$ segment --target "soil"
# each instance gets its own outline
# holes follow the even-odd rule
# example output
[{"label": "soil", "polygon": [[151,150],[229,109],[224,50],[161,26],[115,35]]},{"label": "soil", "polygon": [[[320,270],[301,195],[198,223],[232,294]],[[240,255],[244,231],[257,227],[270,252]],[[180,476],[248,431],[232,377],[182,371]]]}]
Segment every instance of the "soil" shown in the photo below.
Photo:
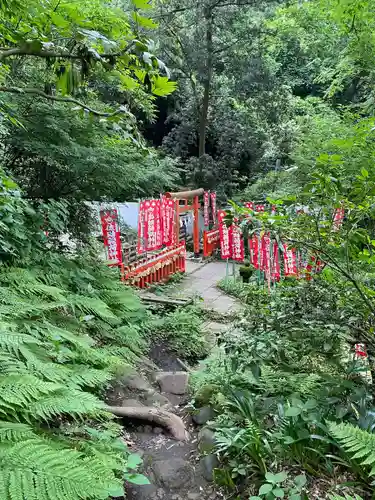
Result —
[{"label": "soil", "polygon": [[143,459],[143,467],[141,471],[149,480],[151,485],[142,485],[126,484],[126,499],[133,500],[215,500],[223,499],[223,495],[213,483],[211,479],[216,461],[215,455],[210,463],[202,457],[198,448],[198,436],[200,428],[194,424],[187,406],[189,398],[188,394],[180,395],[161,393],[156,380],[156,374],[162,371],[179,372],[183,370],[174,353],[165,342],[160,342],[152,346],[149,355],[150,362],[136,372],[131,372],[125,377],[120,380],[108,391],[107,400],[111,405],[122,406],[147,406],[162,407],[179,416],[184,420],[190,438],[185,442],[174,440],[170,435],[167,430],[145,421],[129,421],[124,428],[123,437],[131,452],[141,455]]}]

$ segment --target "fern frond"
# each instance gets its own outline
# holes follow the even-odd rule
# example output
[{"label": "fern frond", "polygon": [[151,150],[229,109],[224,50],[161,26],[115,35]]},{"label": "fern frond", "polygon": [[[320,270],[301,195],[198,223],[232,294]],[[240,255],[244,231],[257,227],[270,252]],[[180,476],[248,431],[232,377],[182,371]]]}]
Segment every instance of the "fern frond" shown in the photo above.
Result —
[{"label": "fern frond", "polygon": [[48,395],[44,397],[40,397],[27,407],[27,414],[34,419],[42,419],[48,421],[54,417],[66,414],[74,418],[84,415],[99,415],[104,410],[104,406],[103,402],[93,395],[82,391],[68,389],[70,390],[60,391],[54,394]]},{"label": "fern frond", "polygon": [[92,314],[101,318],[105,320],[118,320],[117,316],[112,312],[105,302],[97,298],[88,297],[74,294],[68,296],[68,300],[70,304],[74,307],[87,314]]},{"label": "fern frond", "polygon": [[61,385],[49,382],[45,382],[32,375],[14,375],[0,376],[0,408],[13,408],[17,406],[22,407],[28,407],[29,403],[37,400],[42,396],[59,390],[64,387]]},{"label": "fern frond", "polygon": [[113,377],[111,373],[106,371],[87,367],[87,365],[73,365],[69,373],[69,379],[70,383],[76,385],[80,387],[93,387],[97,386],[102,385]]},{"label": "fern frond", "polygon": [[351,455],[353,460],[361,459],[361,464],[370,466],[372,467],[369,473],[370,476],[375,475],[375,435],[352,425],[347,423],[343,423],[337,424],[333,422],[329,422],[328,425],[329,430],[332,435],[340,444],[345,451]]},{"label": "fern frond", "polygon": [[2,500],[22,500],[26,499],[49,500],[105,499],[109,497],[113,489],[121,487],[121,481],[115,478],[114,474],[93,457],[87,458],[77,451],[69,449],[63,449],[59,446],[53,447],[49,441],[41,439],[30,439],[10,445],[0,445],[0,489]]},{"label": "fern frond", "polygon": [[28,425],[19,423],[14,423],[6,421],[0,421],[0,442],[9,441],[19,441],[36,437],[36,435],[33,431],[32,427]]}]

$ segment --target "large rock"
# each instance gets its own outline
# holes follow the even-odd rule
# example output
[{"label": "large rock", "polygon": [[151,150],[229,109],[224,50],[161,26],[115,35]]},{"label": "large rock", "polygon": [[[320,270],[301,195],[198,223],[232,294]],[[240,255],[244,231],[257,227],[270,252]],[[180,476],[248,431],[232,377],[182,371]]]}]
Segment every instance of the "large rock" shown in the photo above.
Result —
[{"label": "large rock", "polygon": [[152,499],[156,498],[156,494],[158,489],[154,484],[144,485],[137,485],[130,483],[126,483],[126,494],[127,492],[126,498],[133,500],[145,500]]},{"label": "large rock", "polygon": [[136,372],[133,371],[128,373],[121,377],[117,382],[118,385],[121,384],[125,386],[129,389],[137,391],[151,391],[152,387],[148,381],[142,376]]},{"label": "large rock", "polygon": [[177,395],[183,395],[187,392],[188,384],[188,380],[189,374],[181,371],[182,372],[162,372],[157,375],[156,379],[160,387],[162,392],[169,393]]},{"label": "large rock", "polygon": [[169,399],[165,396],[155,391],[151,391],[144,395],[142,399],[145,405],[148,406],[157,407],[165,409],[170,409],[172,405],[171,404]]},{"label": "large rock", "polygon": [[193,415],[192,418],[195,423],[199,425],[203,425],[214,418],[214,411],[211,407],[207,406],[205,406],[196,411]]},{"label": "large rock", "polygon": [[152,467],[155,478],[158,484],[159,484],[170,489],[178,489],[182,488],[193,481],[193,468],[186,460],[177,457],[169,459],[157,461],[153,463]]},{"label": "large rock", "polygon": [[213,481],[214,479],[214,471],[219,465],[219,461],[216,455],[214,454],[210,454],[205,456],[200,460],[202,460],[203,470],[203,474],[204,478],[208,481]]},{"label": "large rock", "polygon": [[199,449],[201,453],[208,453],[212,451],[214,449],[216,441],[214,432],[210,429],[208,428],[204,428],[199,432],[198,437],[198,443]]}]

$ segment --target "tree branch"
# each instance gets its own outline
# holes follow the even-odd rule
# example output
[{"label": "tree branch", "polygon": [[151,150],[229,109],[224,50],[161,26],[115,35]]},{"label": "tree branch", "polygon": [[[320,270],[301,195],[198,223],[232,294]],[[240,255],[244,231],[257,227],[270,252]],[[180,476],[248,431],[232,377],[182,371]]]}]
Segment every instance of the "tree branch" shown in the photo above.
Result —
[{"label": "tree branch", "polygon": [[12,87],[0,86],[0,92],[4,92],[20,94],[28,94],[37,95],[46,99],[59,102],[75,104],[87,111],[97,116],[104,117],[112,117],[127,112],[126,108],[122,106],[114,112],[102,112],[94,109],[74,98],[51,95],[47,94],[39,89],[31,88],[24,88]]},{"label": "tree branch", "polygon": [[[27,48],[23,48],[17,47],[12,48],[0,47],[0,61],[8,57],[16,55],[21,56],[28,56],[44,58],[58,58],[78,60],[83,60],[87,58],[87,54],[73,54],[69,52],[56,52],[52,50],[44,50],[34,51]],[[135,42],[131,42],[125,49],[119,52],[115,53],[92,53],[93,58],[98,57],[102,59],[106,59],[116,57],[120,57],[130,50],[133,46]]]},{"label": "tree branch", "polygon": [[332,266],[344,276],[347,280],[351,282],[364,302],[368,307],[372,314],[375,314],[375,308],[373,304],[368,297],[363,291],[354,277],[341,266],[337,261],[331,254],[320,247],[305,241],[300,241],[287,237],[285,239],[292,243],[303,246],[309,248],[326,257],[326,263]]}]

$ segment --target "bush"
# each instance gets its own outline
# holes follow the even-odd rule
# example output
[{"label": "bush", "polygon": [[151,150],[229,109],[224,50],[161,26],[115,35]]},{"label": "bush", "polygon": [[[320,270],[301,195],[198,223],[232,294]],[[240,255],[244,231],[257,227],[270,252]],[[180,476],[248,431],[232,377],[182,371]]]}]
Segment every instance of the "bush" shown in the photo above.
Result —
[{"label": "bush", "polygon": [[176,353],[179,357],[193,361],[204,358],[208,353],[209,347],[202,328],[203,323],[202,318],[202,313],[196,306],[183,309],[178,309],[169,313],[162,317],[158,317],[151,321],[149,326],[149,330],[156,334],[159,339],[167,340],[169,345]]}]

